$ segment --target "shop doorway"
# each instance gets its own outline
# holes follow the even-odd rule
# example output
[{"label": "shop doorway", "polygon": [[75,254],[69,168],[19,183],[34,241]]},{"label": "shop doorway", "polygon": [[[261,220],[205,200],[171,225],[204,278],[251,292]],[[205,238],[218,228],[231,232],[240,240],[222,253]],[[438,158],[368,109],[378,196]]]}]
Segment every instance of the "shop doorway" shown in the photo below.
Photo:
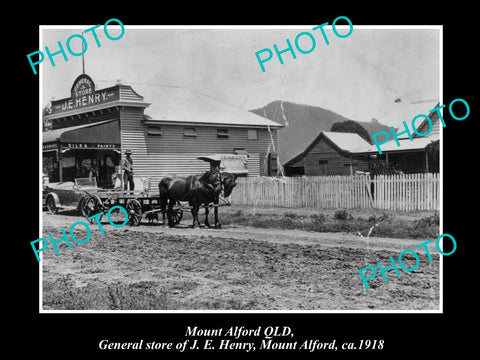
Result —
[{"label": "shop doorway", "polygon": [[[59,176],[64,182],[73,181],[77,178],[95,178],[99,187],[104,188],[112,188],[114,184],[113,176],[116,172],[117,168],[120,164],[120,154],[113,150],[71,150],[62,156],[60,163],[61,171],[55,171],[55,165],[51,165],[52,161],[44,155],[44,167],[53,169],[48,174],[51,182],[59,181]],[[59,175],[54,175],[54,173]]]}]

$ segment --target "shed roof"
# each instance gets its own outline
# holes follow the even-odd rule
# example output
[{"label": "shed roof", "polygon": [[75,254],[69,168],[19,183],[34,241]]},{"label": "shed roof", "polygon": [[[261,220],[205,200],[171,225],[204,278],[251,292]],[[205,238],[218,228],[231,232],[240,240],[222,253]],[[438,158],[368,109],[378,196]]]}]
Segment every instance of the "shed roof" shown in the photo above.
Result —
[{"label": "shed roof", "polygon": [[341,149],[345,151],[354,153],[357,152],[362,151],[371,147],[371,144],[369,143],[359,135],[356,133],[329,132],[322,132],[326,137],[334,143]]},{"label": "shed roof", "polygon": [[145,98],[152,104],[148,107],[145,112],[152,120],[148,121],[176,122],[221,125],[271,127],[276,128],[283,127],[283,125],[227,103],[189,88],[172,86],[157,86],[142,90],[138,85],[139,90],[145,94]]},{"label": "shed roof", "polygon": [[[341,150],[351,154],[377,154],[379,153],[376,145],[371,145],[356,133],[323,132],[322,131],[313,142],[308,145],[303,151],[284,163],[285,166],[294,161],[309,151],[312,146],[320,137],[324,137],[330,140],[335,146]],[[383,153],[389,152],[390,153],[395,152],[423,150],[431,143],[439,139],[434,135],[431,137],[414,138],[411,142],[409,138],[405,139],[399,139],[400,145],[399,147],[394,140],[392,140],[380,146]]]},{"label": "shed roof", "polygon": [[292,158],[285,162],[285,166],[286,165],[309,151],[313,145],[315,143],[322,137],[326,138],[336,146],[339,150],[349,153],[359,153],[370,152],[372,147],[366,140],[356,133],[352,133],[332,132],[322,131],[314,140],[305,147],[305,149]]}]

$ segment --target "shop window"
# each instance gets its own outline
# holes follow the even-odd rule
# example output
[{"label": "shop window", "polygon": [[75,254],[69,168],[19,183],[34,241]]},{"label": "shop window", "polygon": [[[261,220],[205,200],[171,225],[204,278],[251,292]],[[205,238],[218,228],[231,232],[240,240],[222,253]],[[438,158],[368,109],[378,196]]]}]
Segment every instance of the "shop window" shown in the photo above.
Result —
[{"label": "shop window", "polygon": [[112,176],[116,173],[115,164],[111,156],[109,155],[105,155],[99,159],[98,178],[99,184],[106,186],[111,185],[113,180]]},{"label": "shop window", "polygon": [[43,154],[43,174],[47,175],[49,180],[49,182],[58,182],[59,180],[58,161],[56,152],[47,152]]},{"label": "shop window", "polygon": [[62,173],[62,181],[73,181],[76,176],[75,177],[76,169],[76,162],[74,157],[63,157],[61,161]]},{"label": "shop window", "polygon": [[115,165],[111,157],[109,156],[107,156],[105,162],[108,167],[115,167]]},{"label": "shop window", "polygon": [[184,130],[184,136],[187,137],[196,137],[197,135],[196,129],[191,127],[185,127]]},{"label": "shop window", "polygon": [[77,169],[80,176],[76,176],[79,177],[94,177],[98,176],[98,169],[96,159],[84,159],[79,163],[80,167],[81,168]]},{"label": "shop window", "polygon": [[147,126],[147,131],[148,135],[159,136],[163,135],[162,134],[162,131],[160,126],[156,125],[151,125]]},{"label": "shop window", "polygon": [[229,134],[228,129],[224,128],[221,128],[217,129],[217,138],[228,138],[229,136]]},{"label": "shop window", "polygon": [[74,167],[75,165],[75,158],[73,157],[64,157],[62,160],[62,167],[65,168]]},{"label": "shop window", "polygon": [[248,129],[247,132],[247,139],[250,140],[258,140],[258,133],[257,129]]}]

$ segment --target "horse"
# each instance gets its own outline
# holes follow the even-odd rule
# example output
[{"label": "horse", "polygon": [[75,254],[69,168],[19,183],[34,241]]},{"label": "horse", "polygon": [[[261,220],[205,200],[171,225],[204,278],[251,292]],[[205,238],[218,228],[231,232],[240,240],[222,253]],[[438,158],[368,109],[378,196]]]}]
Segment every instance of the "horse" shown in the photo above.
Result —
[{"label": "horse", "polygon": [[[235,181],[237,175],[225,172],[221,172],[220,177],[221,189],[223,192],[223,197],[226,198],[230,195],[233,190],[233,188],[237,185]],[[216,193],[213,199],[214,209],[214,215],[215,223],[214,227],[218,229],[222,227],[218,219],[218,211],[219,197],[221,192]],[[205,226],[211,227],[209,223],[208,217],[209,211],[209,202],[205,207]]]},{"label": "horse", "polygon": [[[191,212],[193,217],[192,229],[197,224],[201,227],[198,217],[199,208],[203,204],[209,204],[217,198],[222,190],[221,177],[220,173],[217,168],[201,174],[186,176],[186,178],[173,175],[165,177],[159,182],[159,201],[163,214],[163,221],[165,225],[165,209],[168,205],[166,212],[169,227],[174,227],[175,225],[172,218],[173,208],[177,201],[188,201],[191,208]],[[218,223],[218,214],[215,222]],[[208,221],[206,221],[206,225],[209,226]]]}]

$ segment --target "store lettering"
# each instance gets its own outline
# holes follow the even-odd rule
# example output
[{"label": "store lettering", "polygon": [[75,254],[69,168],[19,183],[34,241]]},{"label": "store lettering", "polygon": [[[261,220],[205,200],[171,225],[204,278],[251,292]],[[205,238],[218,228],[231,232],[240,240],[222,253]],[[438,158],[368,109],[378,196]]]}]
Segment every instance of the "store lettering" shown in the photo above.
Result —
[{"label": "store lettering", "polygon": [[115,148],[115,144],[102,144],[96,143],[98,144],[79,143],[67,143],[65,147],[70,148],[92,148],[109,149],[113,149]]},{"label": "store lettering", "polygon": [[66,100],[62,105],[61,109],[65,111],[68,110],[74,109],[80,107],[87,106],[101,102],[105,102],[107,98],[106,91],[102,91],[104,92],[98,92],[94,94],[90,95],[86,95],[79,97],[78,96],[75,100],[73,99]]},{"label": "store lettering", "polygon": [[93,85],[89,78],[85,77],[81,78],[75,83],[72,94],[72,97],[76,97],[93,94],[94,92]]},{"label": "store lettering", "polygon": [[45,150],[46,149],[55,149],[59,146],[55,143],[53,144],[47,144],[43,145],[43,149]]}]

